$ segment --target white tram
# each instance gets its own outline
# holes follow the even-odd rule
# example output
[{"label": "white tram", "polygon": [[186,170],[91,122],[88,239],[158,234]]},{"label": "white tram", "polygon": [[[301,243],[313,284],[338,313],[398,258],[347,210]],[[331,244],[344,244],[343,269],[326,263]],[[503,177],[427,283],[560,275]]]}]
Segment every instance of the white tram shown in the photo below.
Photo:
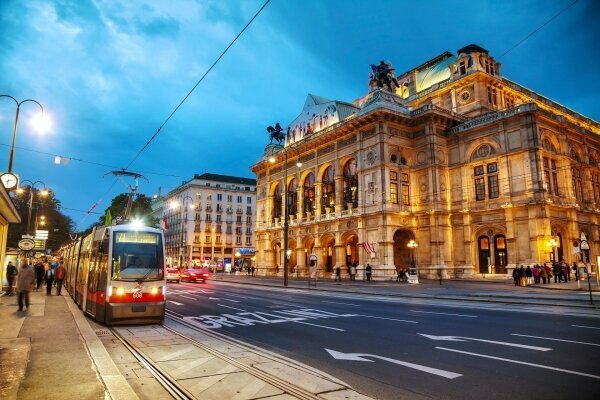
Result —
[{"label": "white tram", "polygon": [[62,249],[62,256],[67,271],[64,283],[67,290],[80,308],[96,320],[108,325],[148,323],[162,323],[165,312],[165,289],[164,240],[162,230],[130,224],[105,227],[95,227],[91,234]]}]

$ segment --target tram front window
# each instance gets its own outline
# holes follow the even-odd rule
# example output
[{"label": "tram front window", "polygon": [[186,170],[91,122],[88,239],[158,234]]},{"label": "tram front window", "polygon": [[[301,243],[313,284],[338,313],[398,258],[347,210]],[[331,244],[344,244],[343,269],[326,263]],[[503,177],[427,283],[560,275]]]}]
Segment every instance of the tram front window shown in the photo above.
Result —
[{"label": "tram front window", "polygon": [[143,281],[162,280],[164,275],[163,255],[161,237],[159,234],[146,232],[115,232],[114,237],[112,267],[112,280],[131,281],[145,280]]}]

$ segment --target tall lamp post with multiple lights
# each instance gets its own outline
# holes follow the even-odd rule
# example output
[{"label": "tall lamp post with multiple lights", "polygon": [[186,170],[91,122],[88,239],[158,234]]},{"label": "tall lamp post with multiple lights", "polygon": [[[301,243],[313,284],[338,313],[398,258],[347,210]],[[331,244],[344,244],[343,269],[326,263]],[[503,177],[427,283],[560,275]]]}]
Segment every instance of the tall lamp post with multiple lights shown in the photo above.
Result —
[{"label": "tall lamp post with multiple lights", "polygon": [[[179,253],[179,268],[182,268],[183,263],[184,243],[184,238],[187,232],[188,212],[189,209],[194,209],[193,198],[186,194],[181,197],[181,205],[185,210],[183,222],[181,225],[181,231]],[[171,209],[176,210],[180,207],[180,203],[176,201],[171,202]],[[193,202],[188,206],[188,200]],[[187,246],[184,248],[187,249]]]},{"label": "tall lamp post with multiple lights", "polygon": [[38,105],[41,111],[41,116],[35,119],[34,122],[38,130],[45,130],[48,124],[42,104],[35,100],[31,99],[27,99],[20,101],[9,95],[1,94],[0,98],[8,98],[14,101],[17,107],[16,110],[14,123],[13,130],[12,141],[9,159],[8,172],[10,175],[12,172],[14,159],[15,145],[21,105],[27,102],[32,102]]},{"label": "tall lamp post with multiple lights", "polygon": [[[280,145],[271,145],[271,149],[277,151],[277,153],[284,152],[284,158],[284,201],[284,241],[283,245],[284,249],[284,286],[288,286],[289,274],[289,261],[291,256],[292,250],[288,248],[289,226],[289,207],[288,203],[289,199],[288,188],[288,151],[295,151],[297,156],[299,157],[299,153],[297,149],[289,146],[287,147]],[[276,159],[275,154],[272,154],[269,159],[269,163],[275,163]],[[295,166],[300,167],[303,165],[298,161]]]},{"label": "tall lamp post with multiple lights", "polygon": [[[39,192],[40,195],[45,197],[49,194],[49,190],[47,189],[45,184],[41,181],[36,181],[34,182],[29,180],[25,180],[21,183],[29,183],[28,188],[29,186],[29,200],[28,205],[29,209],[28,213],[27,234],[31,236],[30,228],[32,211],[34,192],[36,184],[41,184],[43,188]],[[17,193],[20,194],[24,192],[23,186],[21,186],[17,189]]]}]

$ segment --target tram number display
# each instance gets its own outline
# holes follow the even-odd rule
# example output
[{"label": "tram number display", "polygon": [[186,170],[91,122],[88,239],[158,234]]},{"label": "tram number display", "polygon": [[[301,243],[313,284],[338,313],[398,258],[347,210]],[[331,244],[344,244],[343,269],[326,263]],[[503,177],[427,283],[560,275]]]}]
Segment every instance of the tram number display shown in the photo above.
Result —
[{"label": "tram number display", "polygon": [[134,291],[132,295],[135,300],[135,298],[139,299],[142,298],[143,295],[141,291],[136,291],[135,293]]},{"label": "tram number display", "polygon": [[130,243],[153,244],[159,244],[159,235],[154,233],[140,232],[116,232],[115,235],[116,236],[115,243]]}]

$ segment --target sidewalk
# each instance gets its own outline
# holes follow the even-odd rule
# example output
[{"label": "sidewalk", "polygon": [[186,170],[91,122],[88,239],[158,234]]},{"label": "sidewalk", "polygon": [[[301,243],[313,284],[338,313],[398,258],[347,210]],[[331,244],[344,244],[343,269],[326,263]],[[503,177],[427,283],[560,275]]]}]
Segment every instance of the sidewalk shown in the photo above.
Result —
[{"label": "sidewalk", "polygon": [[[81,398],[102,400],[108,398],[136,398],[135,393],[124,391],[110,382],[115,378],[110,373],[110,363],[103,365],[102,358],[91,358],[90,353],[95,351],[94,339],[104,348],[79,310],[71,310],[70,299],[66,295],[60,296],[53,295],[45,296],[45,287],[42,291],[30,293],[31,305],[29,311],[18,311],[17,300],[18,296],[0,296],[0,399],[70,399]],[[125,381],[123,377],[117,384],[121,385]],[[91,333],[93,338],[84,337]],[[79,318],[85,323],[81,324]]]}]

